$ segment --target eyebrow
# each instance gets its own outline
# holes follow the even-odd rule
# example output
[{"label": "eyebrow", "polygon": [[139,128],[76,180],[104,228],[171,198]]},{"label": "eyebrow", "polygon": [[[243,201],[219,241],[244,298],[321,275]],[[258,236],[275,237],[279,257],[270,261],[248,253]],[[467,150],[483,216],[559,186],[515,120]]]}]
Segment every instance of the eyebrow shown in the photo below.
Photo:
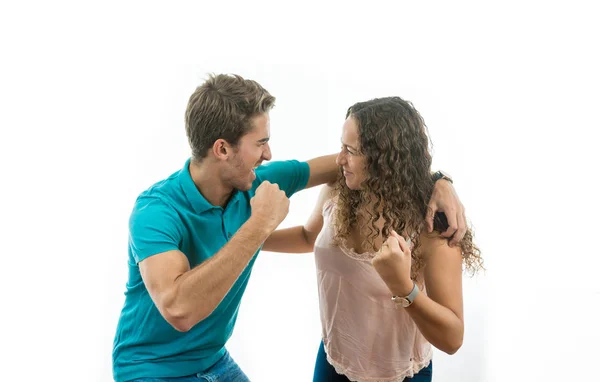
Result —
[{"label": "eyebrow", "polygon": [[342,145],[346,146],[351,149],[355,151],[359,151],[356,148],[350,145],[346,144],[342,141],[341,140]]},{"label": "eyebrow", "polygon": [[268,142],[270,138],[268,137],[261,139],[256,142],[260,143],[264,143]]}]

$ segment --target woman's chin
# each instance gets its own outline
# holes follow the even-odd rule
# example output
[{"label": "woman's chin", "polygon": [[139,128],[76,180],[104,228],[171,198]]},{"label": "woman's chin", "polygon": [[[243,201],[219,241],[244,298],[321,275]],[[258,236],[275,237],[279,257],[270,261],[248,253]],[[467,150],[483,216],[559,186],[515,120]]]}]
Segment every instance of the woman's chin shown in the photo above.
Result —
[{"label": "woman's chin", "polygon": [[345,182],[347,186],[350,190],[358,190],[359,188],[355,183],[350,181],[347,178]]}]

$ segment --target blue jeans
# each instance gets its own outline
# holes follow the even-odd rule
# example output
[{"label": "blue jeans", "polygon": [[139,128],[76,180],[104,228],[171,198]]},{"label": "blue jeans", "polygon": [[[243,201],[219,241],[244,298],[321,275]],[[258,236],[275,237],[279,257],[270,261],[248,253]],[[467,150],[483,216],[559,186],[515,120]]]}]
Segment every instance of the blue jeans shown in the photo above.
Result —
[{"label": "blue jeans", "polygon": [[226,351],[223,357],[207,370],[196,374],[179,377],[164,377],[160,378],[146,377],[133,380],[127,382],[251,382],[233,359],[231,357],[227,351]]},{"label": "blue jeans", "polygon": [[[314,371],[313,382],[351,382],[346,376],[338,374],[333,366],[328,362],[323,342],[321,342],[318,353]],[[428,366],[422,369],[411,378],[405,378],[404,382],[432,382],[432,362],[430,362]]]}]

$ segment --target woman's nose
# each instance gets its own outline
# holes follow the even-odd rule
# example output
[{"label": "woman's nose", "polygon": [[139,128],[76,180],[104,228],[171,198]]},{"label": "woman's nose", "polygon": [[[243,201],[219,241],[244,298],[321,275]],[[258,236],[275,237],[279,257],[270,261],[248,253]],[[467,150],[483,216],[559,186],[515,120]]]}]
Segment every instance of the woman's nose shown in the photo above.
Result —
[{"label": "woman's nose", "polygon": [[343,165],[344,161],[345,163],[345,158],[343,152],[339,152],[336,158],[336,164],[339,166]]}]

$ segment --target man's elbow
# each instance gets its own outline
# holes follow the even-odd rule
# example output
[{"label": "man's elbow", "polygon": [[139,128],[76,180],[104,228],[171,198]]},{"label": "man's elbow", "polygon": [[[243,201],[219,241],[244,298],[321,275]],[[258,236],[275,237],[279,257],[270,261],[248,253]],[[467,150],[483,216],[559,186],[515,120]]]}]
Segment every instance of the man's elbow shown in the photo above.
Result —
[{"label": "man's elbow", "polygon": [[191,330],[196,324],[204,320],[210,314],[205,314],[200,311],[198,316],[194,317],[191,311],[184,309],[181,307],[169,307],[162,310],[164,313],[162,314],[164,319],[176,330],[180,332],[187,332]]},{"label": "man's elbow", "polygon": [[189,318],[189,314],[187,314],[181,310],[173,307],[169,307],[167,308],[161,309],[162,316],[174,329],[180,332],[188,332],[193,326]]},{"label": "man's elbow", "polygon": [[188,332],[193,326],[187,321],[170,319],[166,321],[176,330],[183,333]]}]

